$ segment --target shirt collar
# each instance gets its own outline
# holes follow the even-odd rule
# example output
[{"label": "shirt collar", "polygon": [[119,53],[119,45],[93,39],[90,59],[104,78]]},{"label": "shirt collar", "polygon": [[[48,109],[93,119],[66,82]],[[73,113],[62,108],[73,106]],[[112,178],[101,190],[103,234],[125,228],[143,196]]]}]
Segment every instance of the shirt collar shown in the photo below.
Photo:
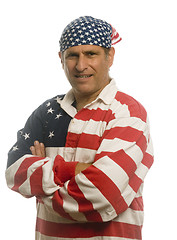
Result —
[{"label": "shirt collar", "polygon": [[[108,85],[104,88],[95,100],[91,103],[89,105],[99,100],[101,100],[107,105],[111,104],[118,90],[116,86],[116,83],[114,79],[112,79]],[[75,98],[72,89],[65,95],[65,96],[62,101],[60,98],[57,98],[57,102],[60,104],[61,108],[67,112],[71,117],[74,117],[77,113],[77,109],[72,105],[75,100]]]},{"label": "shirt collar", "polygon": [[118,90],[116,86],[116,83],[114,79],[112,79],[108,85],[103,89],[97,98],[98,99],[100,99],[107,105],[111,104],[113,100],[114,99],[116,94]]}]

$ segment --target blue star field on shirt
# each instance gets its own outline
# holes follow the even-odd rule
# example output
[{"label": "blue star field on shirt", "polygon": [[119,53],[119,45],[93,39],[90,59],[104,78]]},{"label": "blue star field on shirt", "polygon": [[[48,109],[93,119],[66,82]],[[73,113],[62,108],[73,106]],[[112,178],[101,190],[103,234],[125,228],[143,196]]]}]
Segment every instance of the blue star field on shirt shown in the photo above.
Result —
[{"label": "blue star field on shirt", "polygon": [[34,141],[37,140],[44,143],[45,147],[64,147],[65,145],[68,128],[70,122],[72,117],[67,114],[60,106],[57,101],[58,98],[63,100],[64,95],[60,95],[46,101],[37,108],[28,119],[23,129],[19,130],[17,134],[17,141],[14,145],[10,150],[8,154],[8,161],[7,168],[11,165],[18,159],[24,155],[24,150],[27,154],[31,154],[30,147],[34,145]]},{"label": "blue star field on shirt", "polygon": [[110,24],[105,21],[91,17],[92,16],[85,16],[76,19],[69,24],[67,25],[62,34],[59,42],[60,44],[60,51],[63,52],[67,49],[71,47],[83,45],[96,45],[102,47],[109,48],[113,45],[120,41],[121,39],[115,29]]}]

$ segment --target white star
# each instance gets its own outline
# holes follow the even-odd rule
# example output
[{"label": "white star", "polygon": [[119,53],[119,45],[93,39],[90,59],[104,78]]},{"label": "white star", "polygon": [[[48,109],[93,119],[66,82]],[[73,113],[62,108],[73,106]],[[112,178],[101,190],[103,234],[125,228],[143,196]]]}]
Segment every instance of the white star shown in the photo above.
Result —
[{"label": "white star", "polygon": [[46,107],[49,107],[51,104],[49,101],[46,105]]},{"label": "white star", "polygon": [[49,131],[49,136],[47,136],[51,139],[53,136],[54,138],[54,131],[50,132]]},{"label": "white star", "polygon": [[30,133],[25,133],[23,136],[25,139],[26,140],[29,138],[31,137],[29,137]]},{"label": "white star", "polygon": [[19,149],[18,146],[14,146],[12,150],[13,151],[15,151]]},{"label": "white star", "polygon": [[58,119],[63,116],[59,113],[60,114],[57,114],[55,119]]},{"label": "white star", "polygon": [[47,115],[49,113],[53,114],[53,110],[54,111],[51,107],[49,110],[48,108]]}]

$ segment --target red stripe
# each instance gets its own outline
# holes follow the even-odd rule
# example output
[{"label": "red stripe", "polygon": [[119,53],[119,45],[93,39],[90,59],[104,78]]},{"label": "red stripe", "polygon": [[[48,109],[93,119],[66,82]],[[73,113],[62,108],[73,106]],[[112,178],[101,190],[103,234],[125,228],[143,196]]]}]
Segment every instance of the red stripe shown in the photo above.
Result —
[{"label": "red stripe", "polygon": [[154,160],[153,156],[149,154],[146,152],[145,152],[142,162],[146,167],[150,168],[152,165]]},{"label": "red stripe", "polygon": [[76,148],[76,147],[80,148],[84,148],[88,149],[97,150],[99,148],[101,139],[102,138],[97,135],[93,135],[84,133],[80,134],[77,134],[69,132],[68,131],[66,143],[65,147],[69,147]]},{"label": "red stripe", "polygon": [[143,181],[135,174],[134,174],[131,179],[130,178],[129,184],[133,190],[137,193],[139,188],[141,185]]},{"label": "red stripe", "polygon": [[129,177],[130,178],[137,168],[137,167],[136,163],[132,160],[132,158],[125,153],[124,150],[119,150],[121,151],[118,151],[114,153],[110,154],[109,158],[110,158],[120,166],[126,173]]},{"label": "red stripe", "polygon": [[106,139],[112,139],[117,138],[130,142],[136,142],[137,145],[141,148],[142,152],[144,152],[147,146],[147,142],[145,136],[143,135],[143,131],[140,131],[131,127],[127,126],[129,127],[115,127],[110,130],[106,130],[104,133],[103,138]]},{"label": "red stripe", "polygon": [[117,214],[119,214],[127,209],[128,206],[127,205],[124,199],[121,195],[121,193],[117,186],[115,184],[108,176],[98,169],[93,165],[92,166],[83,171],[83,172],[86,176],[96,187],[100,191],[113,207],[115,210]]},{"label": "red stripe", "polygon": [[119,237],[131,239],[141,240],[142,238],[141,234],[142,226],[138,226],[131,224],[116,222],[110,221],[112,222],[94,223],[76,223],[72,224],[56,223],[43,220],[37,217],[36,230],[37,231],[44,235],[53,237],[68,238],[72,238],[70,239],[77,238],[88,238],[101,236],[110,237],[110,236],[115,237]]},{"label": "red stripe", "polygon": [[64,211],[63,206],[63,200],[61,195],[60,194],[59,190],[55,192],[53,196],[52,201],[53,208],[58,214],[59,212],[59,215],[63,217],[68,219],[73,220],[69,214]]},{"label": "red stripe", "polygon": [[79,212],[82,212],[84,214],[88,221],[93,221],[102,222],[102,219],[99,213],[95,210],[94,209],[92,203],[87,199],[85,197],[81,190],[79,188],[74,178],[69,182],[68,187],[68,194],[69,194],[78,202],[79,208]]},{"label": "red stripe", "polygon": [[43,190],[42,182],[43,172],[42,166],[41,166],[37,168],[33,173],[30,178],[30,184],[31,190],[31,194],[35,196],[44,196],[45,194]]},{"label": "red stripe", "polygon": [[126,94],[119,91],[118,91],[115,98],[116,98],[116,100],[120,102],[122,104],[126,104],[128,107],[130,114],[131,117],[137,117],[141,119],[142,121],[146,122],[147,117],[147,113],[143,106],[140,104],[142,103],[140,103],[130,96]]},{"label": "red stripe", "polygon": [[137,211],[143,211],[144,209],[143,198],[141,197],[136,198],[134,199],[129,207],[134,210]]},{"label": "red stripe", "polygon": [[12,189],[12,190],[17,191],[18,191],[18,188],[26,181],[27,177],[27,172],[29,167],[34,163],[44,158],[36,157],[31,157],[29,158],[25,158],[24,160],[19,167],[14,177],[14,185]]},{"label": "red stripe", "polygon": [[107,156],[119,165],[126,173],[130,178],[137,168],[137,166],[136,164],[131,157],[127,155],[123,149],[122,149],[116,152],[111,153],[109,152],[101,152],[101,153],[96,155],[95,159],[95,163],[98,159],[100,159],[105,156]]},{"label": "red stripe", "polygon": [[93,109],[91,110],[83,108],[82,110],[78,112],[75,116],[76,119],[85,121],[89,121],[91,119],[95,121],[101,122],[100,121],[101,118],[101,121],[109,122],[111,120],[115,119],[115,118],[111,110],[110,109],[108,110],[103,110],[99,108],[97,109]]}]

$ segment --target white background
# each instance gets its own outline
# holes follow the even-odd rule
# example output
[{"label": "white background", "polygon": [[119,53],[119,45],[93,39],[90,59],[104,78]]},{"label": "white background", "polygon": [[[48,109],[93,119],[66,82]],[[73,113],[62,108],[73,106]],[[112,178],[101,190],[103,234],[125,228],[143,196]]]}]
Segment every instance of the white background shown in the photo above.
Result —
[{"label": "white background", "polygon": [[143,230],[143,240],[158,240],[177,239],[176,228],[177,203],[176,184],[177,161],[176,152],[177,116],[176,111],[177,95],[176,91],[177,69],[177,26],[176,1],[168,0],[124,0],[120,1],[92,0],[65,1],[57,0],[5,0],[0,2],[0,78],[1,82],[0,93],[0,108],[1,112],[0,123],[1,142],[0,199],[1,236],[5,239],[34,240],[35,218],[36,214],[35,207],[35,199],[26,199],[8,189],[6,185],[4,175],[7,159],[7,153],[16,140],[16,131],[23,127],[26,120],[33,110],[46,100],[58,94],[65,93],[70,87],[63,73],[57,53],[59,49],[58,40],[63,29],[71,20],[84,15],[89,15],[106,20],[114,26],[120,34],[123,40],[116,47],[116,53],[114,65],[111,69],[111,76],[115,78],[119,89],[131,95],[144,105],[149,115],[151,126],[151,131],[155,152],[155,163],[146,178],[144,191],[145,219]]}]

